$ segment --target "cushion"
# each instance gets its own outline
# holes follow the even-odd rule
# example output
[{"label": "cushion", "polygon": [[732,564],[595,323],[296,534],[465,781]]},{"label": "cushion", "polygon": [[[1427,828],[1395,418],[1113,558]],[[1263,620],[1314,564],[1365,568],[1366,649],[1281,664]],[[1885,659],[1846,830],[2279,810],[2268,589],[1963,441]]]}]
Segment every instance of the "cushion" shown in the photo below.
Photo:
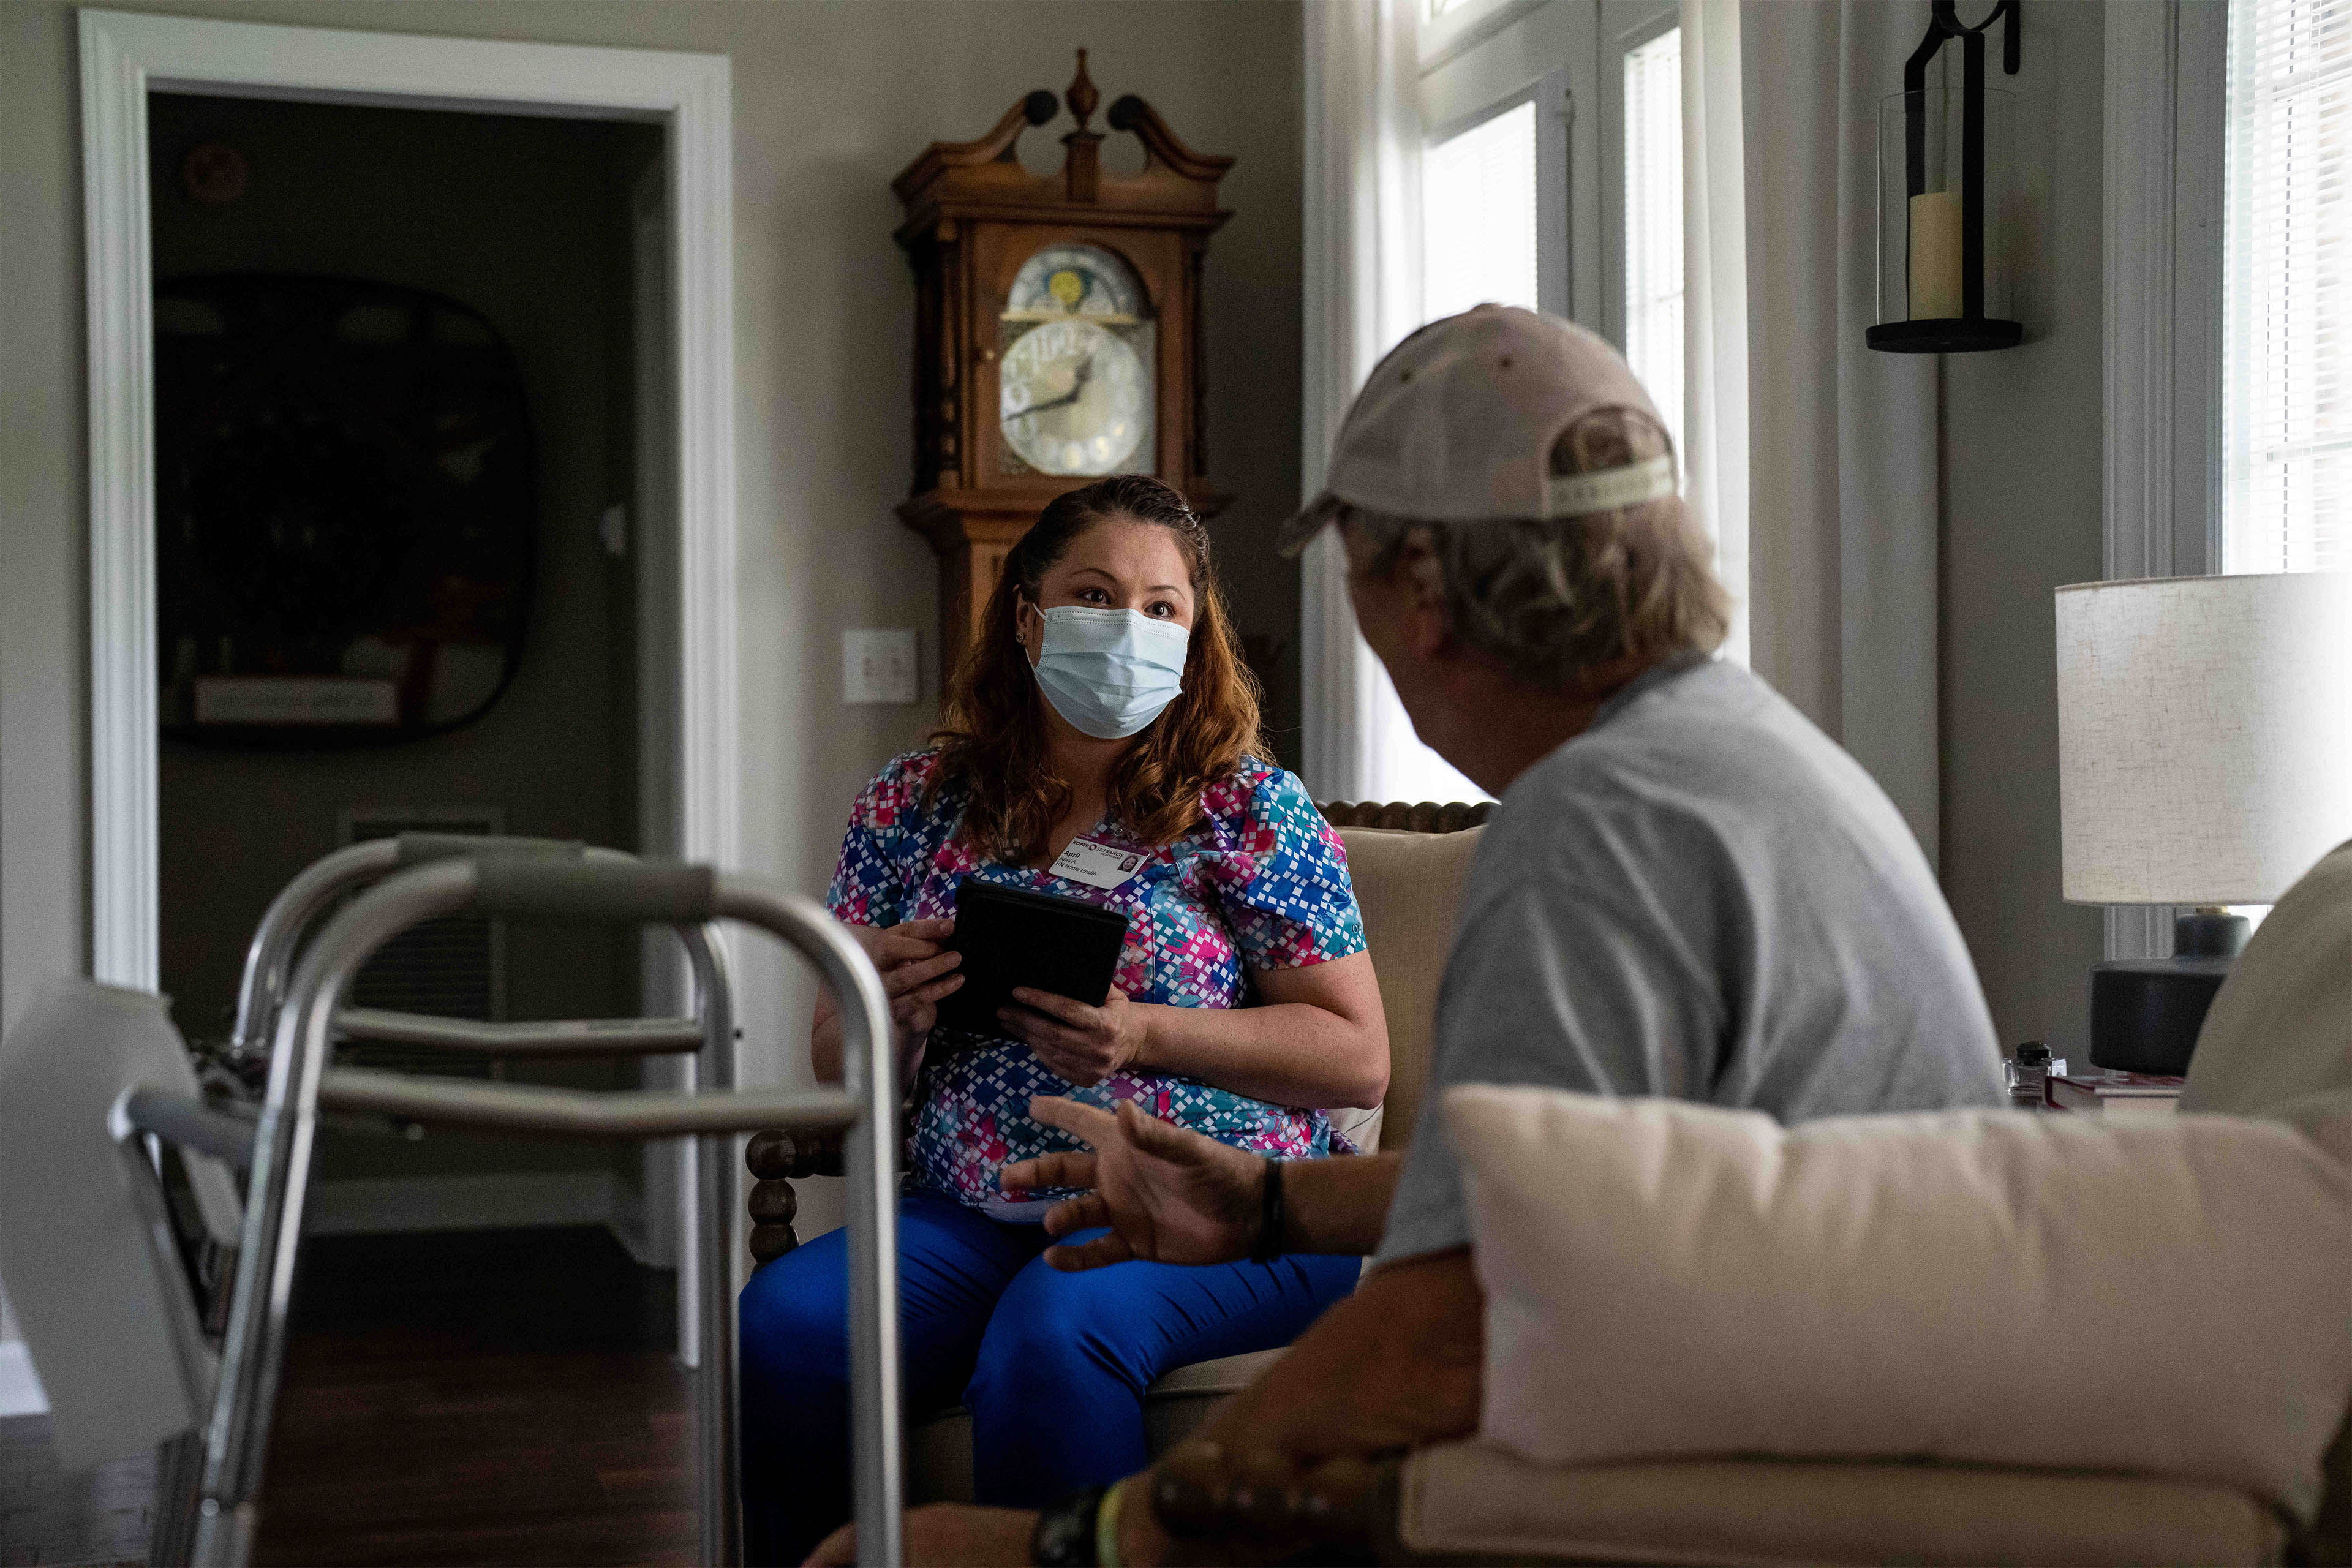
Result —
[{"label": "cushion", "polygon": [[[2231,970],[2204,1022],[2181,1098],[2182,1110],[2283,1116],[2319,1127],[2333,1121],[2339,1131],[2352,1128],[2339,1114],[2352,1096],[2352,843],[2324,858],[2284,894]],[[2337,1153],[2352,1158],[2352,1148],[2337,1148]]]},{"label": "cushion", "polygon": [[1408,1146],[1428,1081],[1436,998],[1451,947],[1464,881],[1484,831],[1478,827],[1444,835],[1363,828],[1339,829],[1376,972],[1388,1028],[1391,1060],[1390,1089],[1378,1120],[1362,1132],[1351,1131],[1345,1115],[1334,1115],[1334,1123],[1364,1148],[1400,1151]]},{"label": "cushion", "polygon": [[2308,1520],[2321,1497],[2320,1461],[2352,1394],[2352,1169],[2287,1124],[2210,1115],[2143,1121],[1981,1110],[1822,1119],[1785,1131],[1765,1115],[1657,1100],[1614,1100],[1544,1089],[1470,1086],[1446,1091],[1445,1120],[1469,1175],[1476,1268],[1488,1293],[1483,1434],[1528,1458],[1552,1464],[1705,1455],[1883,1456],[2154,1474],[2245,1489]]},{"label": "cushion", "polygon": [[1541,1468],[1483,1443],[1458,1443],[1423,1450],[1408,1460],[1401,1479],[1398,1535],[1415,1552],[1515,1563],[1539,1561],[1764,1565],[1885,1564],[2268,1564],[2281,1560],[2287,1539],[2281,1519],[2243,1492],[2223,1487],[2142,1477],[1891,1462],[1690,1461]]},{"label": "cushion", "polygon": [[1176,1368],[1154,1383],[1146,1393],[1143,1409],[1147,1452],[1155,1458],[1182,1443],[1225,1402],[1252,1384],[1287,1352],[1284,1348],[1244,1353]]}]

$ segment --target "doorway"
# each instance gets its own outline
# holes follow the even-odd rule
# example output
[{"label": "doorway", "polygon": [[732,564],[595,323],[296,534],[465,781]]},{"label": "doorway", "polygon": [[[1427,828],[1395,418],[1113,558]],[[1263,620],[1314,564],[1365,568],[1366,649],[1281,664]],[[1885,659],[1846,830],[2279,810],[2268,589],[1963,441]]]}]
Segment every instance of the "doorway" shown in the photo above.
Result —
[{"label": "doorway", "polygon": [[[645,784],[666,795],[667,757],[638,755],[635,319],[632,221],[638,185],[658,174],[663,132],[650,123],[155,92],[149,101],[158,521],[160,978],[183,1032],[198,1043],[228,1033],[247,940],[276,891],[312,861],[349,842],[406,831],[503,833],[638,849]],[[676,1267],[669,1215],[648,1226],[636,1147],[436,1136],[413,1144],[329,1128],[316,1159],[311,1229],[344,1233],[609,1223],[649,1266]],[[359,977],[356,1005],[496,1021],[637,1014],[635,934],[452,916],[398,937]],[[589,1089],[635,1087],[635,1063],[474,1063],[409,1047],[345,1047],[352,1065],[524,1079]]]},{"label": "doorway", "polygon": [[[150,205],[158,185],[186,172],[155,166],[150,110],[162,96],[309,100],[304,105],[620,122],[654,140],[660,200],[625,192],[625,254],[648,249],[642,224],[650,211],[667,297],[622,310],[622,331],[656,330],[635,395],[636,505],[624,523],[642,551],[635,576],[635,842],[645,850],[731,865],[740,860],[735,767],[731,281],[728,64],[719,57],[284,27],[84,10],[81,15],[90,397],[92,959],[98,979],[154,989],[163,976],[162,677],[174,668],[158,653],[153,265]],[[677,1204],[660,1205],[679,1253],[679,1352],[698,1359],[690,1184],[672,1182]],[[476,803],[468,798],[376,802],[436,809]]]}]

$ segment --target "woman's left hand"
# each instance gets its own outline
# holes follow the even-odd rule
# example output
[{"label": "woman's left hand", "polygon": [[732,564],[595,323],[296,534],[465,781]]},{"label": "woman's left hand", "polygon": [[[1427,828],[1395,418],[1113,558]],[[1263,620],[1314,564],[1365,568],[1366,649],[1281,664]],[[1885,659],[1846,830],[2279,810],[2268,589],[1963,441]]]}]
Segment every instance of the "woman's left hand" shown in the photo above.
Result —
[{"label": "woman's left hand", "polygon": [[1114,985],[1101,1006],[1090,1006],[1064,996],[1031,988],[1016,988],[1012,994],[1020,1006],[1000,1009],[998,1017],[1010,1035],[1028,1045],[1050,1069],[1077,1088],[1090,1087],[1136,1061],[1143,1047],[1146,1031],[1144,1012]]}]

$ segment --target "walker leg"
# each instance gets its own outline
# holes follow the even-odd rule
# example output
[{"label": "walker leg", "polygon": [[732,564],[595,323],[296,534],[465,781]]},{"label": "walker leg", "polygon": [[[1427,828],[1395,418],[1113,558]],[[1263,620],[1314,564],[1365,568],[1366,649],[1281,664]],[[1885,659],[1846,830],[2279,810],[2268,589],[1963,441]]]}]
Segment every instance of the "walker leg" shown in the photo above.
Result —
[{"label": "walker leg", "polygon": [[898,1568],[903,1560],[903,1493],[898,1254],[897,1106],[887,1034],[863,1075],[870,1081],[852,1085],[867,1103],[845,1142],[845,1176],[848,1201],[854,1489],[860,1568]]},{"label": "walker leg", "polygon": [[742,1561],[739,1394],[736,1367],[734,1297],[731,1289],[733,1232],[730,1195],[733,1137],[715,1134],[696,1140],[700,1232],[697,1263],[700,1277],[698,1295],[700,1322],[697,1402],[702,1562],[711,1568],[739,1568]]},{"label": "walker leg", "polygon": [[[699,1359],[697,1397],[701,1561],[709,1568],[740,1568],[743,1555],[740,1498],[740,1395],[737,1379],[735,1301],[732,1289],[737,1205],[733,1135],[707,1135],[692,1141],[698,1234],[693,1251],[697,1269]],[[705,1038],[692,1070],[697,1094],[726,1093],[736,1088],[735,1034],[724,949],[716,931],[705,927],[701,943],[688,942]]]},{"label": "walker leg", "polygon": [[158,1445],[155,1502],[148,1559],[149,1568],[189,1568],[194,1549],[204,1450],[201,1433],[192,1429]]}]

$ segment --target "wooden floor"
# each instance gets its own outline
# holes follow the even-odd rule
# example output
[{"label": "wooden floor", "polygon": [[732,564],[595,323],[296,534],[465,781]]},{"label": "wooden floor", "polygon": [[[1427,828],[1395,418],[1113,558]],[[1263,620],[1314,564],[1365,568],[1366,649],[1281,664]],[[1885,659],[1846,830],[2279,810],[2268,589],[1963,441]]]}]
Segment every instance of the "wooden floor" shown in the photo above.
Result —
[{"label": "wooden floor", "polygon": [[[305,1242],[293,1337],[270,1449],[256,1562],[266,1568],[420,1563],[605,1564],[690,1563],[696,1550],[689,1379],[674,1360],[674,1276],[634,1265],[602,1228],[318,1239]],[[131,1460],[88,1478],[59,1478],[46,1455],[46,1419],[0,1423],[0,1568],[144,1560],[152,1460]]]},{"label": "wooden floor", "polygon": [[39,1568],[145,1562],[155,1466],[151,1456],[143,1455],[73,1476],[59,1472],[49,1446],[49,1421],[46,1415],[0,1419],[0,1568]]}]

